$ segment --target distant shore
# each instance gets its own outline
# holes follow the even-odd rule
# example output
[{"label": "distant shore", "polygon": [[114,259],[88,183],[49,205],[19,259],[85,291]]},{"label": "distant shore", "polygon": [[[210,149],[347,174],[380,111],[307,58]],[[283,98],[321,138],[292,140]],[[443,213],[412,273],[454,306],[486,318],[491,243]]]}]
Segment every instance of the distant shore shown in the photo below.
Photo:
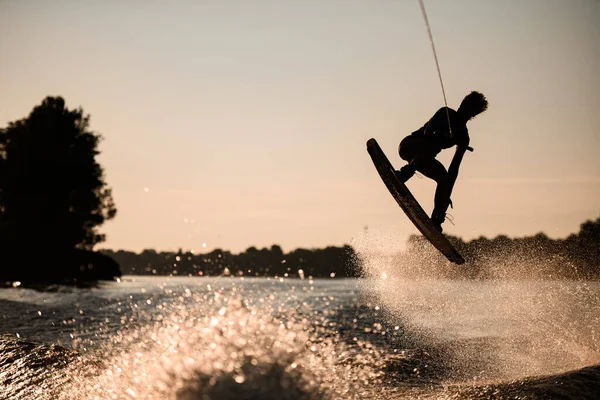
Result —
[{"label": "distant shore", "polygon": [[[86,287],[94,286],[96,281],[113,280],[123,275],[192,276],[226,276],[312,278],[353,278],[374,276],[369,264],[378,257],[375,253],[367,256],[358,252],[350,245],[325,247],[320,249],[296,249],[286,253],[277,244],[267,248],[252,247],[238,254],[219,249],[203,254],[180,250],[176,252],[158,252],[154,250],[145,250],[139,253],[122,250],[115,251],[106,249],[94,251],[76,249],[57,251],[48,247],[34,251],[16,246],[4,246],[0,258],[0,287],[63,285]],[[421,236],[414,235],[409,238],[405,251],[386,257],[385,268],[405,277],[485,280],[490,279],[537,279],[600,280],[600,218],[582,223],[579,232],[564,239],[552,239],[541,233],[530,237],[512,238],[501,235],[491,239],[482,237],[466,242],[458,237],[448,237],[467,261],[463,266],[450,263]]]},{"label": "distant shore", "polygon": [[[533,236],[512,238],[500,235],[492,239],[481,237],[467,242],[457,237],[447,236],[467,261],[463,266],[450,263],[421,236],[413,235],[408,240],[406,250],[386,258],[387,268],[399,271],[407,277],[432,277],[454,279],[549,279],[600,280],[600,218],[582,223],[579,232],[563,239],[552,239],[542,233]],[[349,245],[339,247],[331,246],[319,249],[297,249],[284,254],[280,246],[274,245],[269,248],[252,247],[238,254],[219,249],[203,254],[180,250],[176,252],[145,250],[139,253],[123,250],[99,250],[102,254],[111,258],[120,264],[123,275],[197,276],[259,276],[282,277],[349,278],[368,276],[371,272],[367,266],[369,260]]]},{"label": "distant shore", "polygon": [[337,247],[332,246],[321,249],[297,249],[285,254],[277,244],[268,248],[258,249],[252,246],[244,252],[237,254],[218,249],[206,254],[199,254],[181,250],[177,252],[157,252],[153,250],[145,250],[138,254],[130,251],[123,251],[101,250],[101,253],[117,261],[121,266],[122,275],[201,276],[257,276],[314,278],[355,277],[360,276],[359,260],[354,249],[348,245]]}]

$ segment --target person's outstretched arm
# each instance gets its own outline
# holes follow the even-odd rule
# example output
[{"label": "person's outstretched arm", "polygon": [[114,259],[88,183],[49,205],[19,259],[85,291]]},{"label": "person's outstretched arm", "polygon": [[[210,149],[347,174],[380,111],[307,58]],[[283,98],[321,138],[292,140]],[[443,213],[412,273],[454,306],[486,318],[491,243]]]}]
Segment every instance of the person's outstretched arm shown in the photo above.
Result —
[{"label": "person's outstretched arm", "polygon": [[456,151],[450,165],[448,170],[449,186],[448,194],[450,198],[452,191],[453,187],[458,175],[460,165],[462,161],[464,155],[468,147],[457,147]]},{"label": "person's outstretched arm", "polygon": [[474,150],[469,146],[470,139],[466,130],[459,134],[461,139],[457,140],[457,147],[455,153],[448,169],[448,177],[449,181],[448,192],[448,197],[450,198],[453,188],[459,172],[459,168],[462,161],[464,155],[467,150],[472,151]]}]

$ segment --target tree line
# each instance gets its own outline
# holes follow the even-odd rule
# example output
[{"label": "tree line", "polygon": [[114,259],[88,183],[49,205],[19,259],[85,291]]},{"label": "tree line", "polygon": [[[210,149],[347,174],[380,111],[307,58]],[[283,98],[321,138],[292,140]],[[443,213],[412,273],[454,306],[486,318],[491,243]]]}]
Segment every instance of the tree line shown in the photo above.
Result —
[{"label": "tree line", "polygon": [[102,253],[114,259],[121,265],[121,269],[124,275],[213,276],[260,276],[305,278],[336,277],[358,277],[360,269],[358,265],[358,258],[354,249],[349,244],[340,247],[332,246],[321,249],[296,249],[285,254],[279,245],[274,245],[269,248],[262,248],[250,247],[245,251],[235,255],[229,251],[217,249],[205,254],[196,254],[189,251],[180,250],[176,252],[158,252],[154,250],[144,250],[138,254],[130,251],[123,251],[101,250]]},{"label": "tree line", "polygon": [[[595,280],[600,279],[600,218],[582,223],[579,232],[564,239],[552,239],[542,233],[527,237],[513,238],[503,235],[490,239],[482,237],[468,241],[452,236],[448,238],[467,261],[462,265],[452,264],[420,235],[413,235],[409,237],[405,251],[399,252],[390,258],[389,267],[395,270],[397,275],[409,277],[432,277],[454,279],[576,279]],[[364,266],[369,262],[367,255],[359,253],[350,245],[339,247],[330,246],[323,249],[297,249],[285,254],[279,245],[274,245],[269,248],[258,249],[254,246],[238,254],[218,249],[205,254],[195,254],[188,251],[168,252],[158,252],[154,250],[145,250],[141,252],[102,250],[102,253],[118,261],[125,275],[210,276],[250,276],[336,278],[369,276]]]},{"label": "tree line", "polygon": [[[409,277],[432,277],[457,279],[600,279],[600,218],[581,223],[580,231],[564,239],[552,239],[542,233],[527,237],[513,238],[501,235],[491,239],[482,237],[468,241],[452,236],[448,238],[467,261],[462,265],[452,264],[420,235],[413,235],[409,237],[405,251],[399,252],[390,258],[389,266],[399,274]],[[297,249],[284,254],[280,246],[274,245],[269,248],[258,249],[254,246],[238,254],[218,249],[205,254],[199,254],[181,250],[174,252],[159,252],[148,249],[141,252],[101,250],[102,253],[118,261],[124,275],[211,276],[248,276],[337,278],[369,276],[364,266],[368,263],[367,255],[359,253],[350,244],[339,247],[332,246],[321,249]]]}]

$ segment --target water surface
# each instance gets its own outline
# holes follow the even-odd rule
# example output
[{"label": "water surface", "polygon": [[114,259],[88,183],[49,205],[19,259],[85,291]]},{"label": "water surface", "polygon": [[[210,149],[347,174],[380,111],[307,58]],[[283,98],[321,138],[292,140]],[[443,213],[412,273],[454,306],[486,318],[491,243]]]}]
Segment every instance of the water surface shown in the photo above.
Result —
[{"label": "water surface", "polygon": [[[552,376],[600,364],[600,284],[592,282],[486,281],[412,280],[381,277],[374,279],[309,279],[225,277],[220,278],[182,277],[125,277],[120,282],[106,283],[92,289],[52,288],[42,291],[21,288],[0,290],[0,333],[4,333],[5,367],[0,376],[5,398],[23,399],[124,398],[190,399],[261,398],[311,399],[316,398],[451,398],[471,389],[470,396],[488,396],[490,388],[520,380],[521,396],[538,393],[525,384],[525,377]],[[587,381],[571,376],[570,381],[578,383],[569,392],[575,399],[595,390]],[[541,390],[551,394],[552,386],[547,383]]]}]

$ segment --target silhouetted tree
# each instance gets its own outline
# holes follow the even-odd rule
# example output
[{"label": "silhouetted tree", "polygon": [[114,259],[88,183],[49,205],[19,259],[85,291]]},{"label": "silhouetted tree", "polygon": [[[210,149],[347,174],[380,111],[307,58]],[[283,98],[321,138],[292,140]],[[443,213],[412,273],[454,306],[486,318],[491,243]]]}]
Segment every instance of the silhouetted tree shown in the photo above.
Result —
[{"label": "silhouetted tree", "polygon": [[97,232],[97,227],[115,216],[116,210],[110,190],[104,181],[103,170],[94,158],[99,154],[98,145],[102,137],[89,130],[89,115],[84,115],[82,108],[68,110],[62,97],[46,97],[26,118],[9,123],[7,128],[0,130],[0,229],[4,242],[26,243],[30,246],[38,246],[42,244],[46,247],[91,249],[95,244],[103,241],[105,237]]}]

